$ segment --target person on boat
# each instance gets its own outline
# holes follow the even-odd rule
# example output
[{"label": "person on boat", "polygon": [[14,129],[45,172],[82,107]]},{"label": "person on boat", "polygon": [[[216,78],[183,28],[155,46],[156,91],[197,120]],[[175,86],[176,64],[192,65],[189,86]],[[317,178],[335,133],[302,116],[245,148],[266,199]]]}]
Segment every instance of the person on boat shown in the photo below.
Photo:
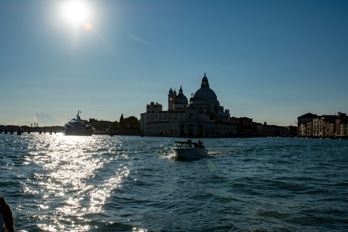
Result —
[{"label": "person on boat", "polygon": [[203,141],[199,140],[198,143],[198,147],[201,148],[205,148],[204,144],[203,146]]},{"label": "person on boat", "polygon": [[6,202],[4,198],[5,197],[0,196],[0,232],[14,232],[15,230],[14,221],[11,209],[9,205]]}]

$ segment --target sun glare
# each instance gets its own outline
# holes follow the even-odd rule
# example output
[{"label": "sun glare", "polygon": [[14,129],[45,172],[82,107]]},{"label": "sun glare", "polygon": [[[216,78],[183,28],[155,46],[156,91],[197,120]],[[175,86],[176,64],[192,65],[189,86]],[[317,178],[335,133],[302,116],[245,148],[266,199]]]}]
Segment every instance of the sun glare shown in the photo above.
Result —
[{"label": "sun glare", "polygon": [[62,15],[64,20],[70,24],[74,26],[78,26],[80,25],[84,26],[86,23],[90,23],[86,20],[88,20],[90,15],[90,10],[88,6],[85,1],[79,0],[71,0],[66,2],[65,2],[62,8]]}]

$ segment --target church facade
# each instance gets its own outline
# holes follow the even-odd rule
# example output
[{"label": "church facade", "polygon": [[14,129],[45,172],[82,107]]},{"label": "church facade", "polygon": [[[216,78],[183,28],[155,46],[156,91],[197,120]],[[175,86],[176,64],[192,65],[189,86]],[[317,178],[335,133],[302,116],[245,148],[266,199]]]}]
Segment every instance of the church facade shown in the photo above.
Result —
[{"label": "church facade", "polygon": [[215,93],[210,87],[206,73],[202,79],[201,86],[189,100],[184,94],[181,86],[177,94],[175,90],[170,89],[168,95],[168,110],[164,111],[161,104],[152,102],[148,104],[146,112],[141,114],[141,130],[144,135],[153,136],[189,137],[228,137],[235,136],[237,133],[235,125],[231,123],[229,110],[225,109],[220,104]]}]

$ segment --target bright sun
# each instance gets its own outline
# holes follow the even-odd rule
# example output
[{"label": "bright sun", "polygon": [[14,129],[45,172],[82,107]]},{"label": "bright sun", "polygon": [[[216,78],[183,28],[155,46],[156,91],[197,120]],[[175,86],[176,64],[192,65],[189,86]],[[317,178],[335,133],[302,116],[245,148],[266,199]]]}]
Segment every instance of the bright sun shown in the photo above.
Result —
[{"label": "bright sun", "polygon": [[62,8],[63,19],[73,26],[84,25],[88,23],[87,21],[90,15],[90,11],[88,6],[85,1],[79,0],[71,0],[65,2]]}]

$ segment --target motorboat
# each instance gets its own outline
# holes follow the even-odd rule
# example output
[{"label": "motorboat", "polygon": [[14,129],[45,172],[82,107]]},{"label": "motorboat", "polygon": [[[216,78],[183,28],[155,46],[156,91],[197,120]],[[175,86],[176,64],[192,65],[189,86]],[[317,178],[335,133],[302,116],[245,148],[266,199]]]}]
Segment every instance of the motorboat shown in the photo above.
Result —
[{"label": "motorboat", "polygon": [[182,160],[193,160],[201,158],[207,156],[207,151],[205,147],[201,141],[198,141],[198,143],[193,142],[190,140],[186,140],[188,141],[175,141],[175,145],[172,149],[175,155],[175,158]]},{"label": "motorboat", "polygon": [[82,120],[80,116],[81,111],[78,111],[76,118],[71,119],[68,123],[65,124],[65,135],[69,135],[86,136],[90,136],[93,134],[94,130],[94,129],[86,120]]}]

